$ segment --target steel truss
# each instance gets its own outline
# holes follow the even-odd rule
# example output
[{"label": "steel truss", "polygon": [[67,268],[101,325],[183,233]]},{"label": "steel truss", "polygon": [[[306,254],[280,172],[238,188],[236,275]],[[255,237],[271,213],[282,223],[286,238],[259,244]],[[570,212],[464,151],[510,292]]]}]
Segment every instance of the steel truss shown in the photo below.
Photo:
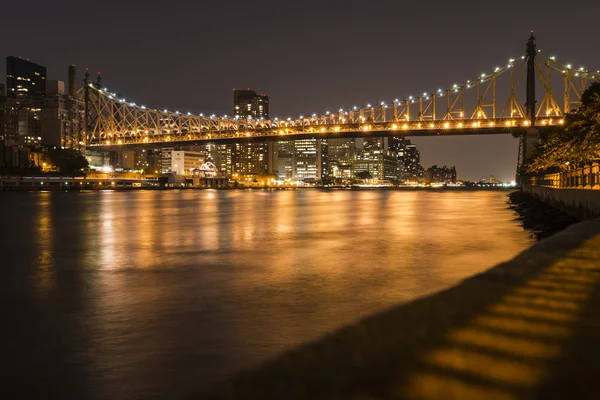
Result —
[{"label": "steel truss", "polygon": [[[214,140],[230,138],[287,136],[297,134],[332,134],[350,132],[404,131],[408,134],[413,131],[424,130],[438,130],[442,133],[451,130],[503,127],[509,128],[531,126],[520,97],[524,90],[524,77],[531,55],[522,55],[490,73],[481,75],[476,79],[432,92],[426,92],[419,96],[363,108],[342,109],[334,113],[314,114],[308,117],[265,120],[224,118],[146,108],[129,102],[108,91],[99,84],[87,81],[79,94],[85,105],[87,146]],[[536,109],[536,127],[563,124],[563,116],[577,107],[582,93],[589,84],[600,79],[600,71],[576,70],[538,52],[533,58],[538,84],[542,89],[543,97]],[[562,74],[562,105],[555,95],[552,77],[557,74]]]}]

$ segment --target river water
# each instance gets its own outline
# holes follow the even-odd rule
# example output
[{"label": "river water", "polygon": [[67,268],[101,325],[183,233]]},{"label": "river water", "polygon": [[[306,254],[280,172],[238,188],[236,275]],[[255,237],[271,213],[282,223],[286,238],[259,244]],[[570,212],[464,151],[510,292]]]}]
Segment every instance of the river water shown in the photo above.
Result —
[{"label": "river water", "polygon": [[446,288],[513,256],[532,244],[531,233],[524,231],[506,204],[506,191],[327,191],[313,190],[263,191],[209,191],[65,192],[1,193],[0,296],[2,311],[2,390],[12,390],[26,398],[97,399],[182,398],[198,393],[235,373],[370,314]]}]

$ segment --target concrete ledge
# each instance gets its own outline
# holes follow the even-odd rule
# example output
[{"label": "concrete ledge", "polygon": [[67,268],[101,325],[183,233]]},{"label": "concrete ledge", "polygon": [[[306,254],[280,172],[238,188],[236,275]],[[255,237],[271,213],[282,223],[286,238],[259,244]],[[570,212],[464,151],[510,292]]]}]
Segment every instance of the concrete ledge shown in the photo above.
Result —
[{"label": "concrete ledge", "polygon": [[600,399],[600,220],[590,220],[573,226],[534,246],[512,260],[445,291],[381,313],[344,328],[316,342],[304,345],[251,371],[242,374],[219,386],[211,393],[200,397],[210,399],[546,399]]},{"label": "concrete ledge", "polygon": [[562,211],[571,216],[580,220],[584,220],[592,218],[600,217],[600,190],[582,189],[557,189],[544,187],[525,185],[523,190],[533,195],[542,201]]}]

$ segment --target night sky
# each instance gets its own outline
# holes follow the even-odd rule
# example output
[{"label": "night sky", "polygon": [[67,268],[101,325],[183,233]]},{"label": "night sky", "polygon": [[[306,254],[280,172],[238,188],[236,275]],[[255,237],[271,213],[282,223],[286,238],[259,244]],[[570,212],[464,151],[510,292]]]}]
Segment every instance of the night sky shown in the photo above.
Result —
[{"label": "night sky", "polygon": [[[81,76],[86,65],[92,71],[102,71],[105,86],[138,104],[174,110],[222,114],[232,114],[232,88],[251,88],[269,95],[272,116],[301,115],[388,101],[442,88],[470,79],[522,53],[530,29],[535,29],[539,49],[561,61],[600,70],[600,51],[597,46],[600,35],[600,1],[585,0],[574,3],[553,0],[524,2],[520,1],[405,2],[401,1],[211,1],[183,2],[107,1],[91,2],[30,0],[26,2],[11,2],[10,7],[4,7],[0,35],[1,56],[23,56],[48,67],[49,79],[66,80],[68,64],[75,63]],[[423,165],[440,164],[456,165],[461,179],[480,179],[493,174],[502,179],[513,180],[518,142],[508,134],[489,137],[414,138],[421,151]],[[3,62],[0,72],[5,77],[5,66]]]}]

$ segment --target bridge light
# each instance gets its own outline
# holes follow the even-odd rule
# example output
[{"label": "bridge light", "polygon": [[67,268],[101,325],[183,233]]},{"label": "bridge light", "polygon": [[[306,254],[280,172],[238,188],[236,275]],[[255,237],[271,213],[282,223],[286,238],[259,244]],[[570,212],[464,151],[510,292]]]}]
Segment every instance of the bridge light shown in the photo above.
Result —
[{"label": "bridge light", "polygon": [[445,123],[444,124],[444,128],[447,129],[448,129],[450,124],[447,122]]},{"label": "bridge light", "polygon": [[506,121],[505,125],[507,126],[507,127],[511,125],[510,122],[511,121]]},{"label": "bridge light", "polygon": [[275,121],[279,121],[279,118],[275,117]]},{"label": "bridge light", "polygon": [[383,101],[379,104],[383,106],[384,104],[385,106],[385,101],[384,103]]},{"label": "bridge light", "polygon": [[164,109],[164,113],[168,113],[168,110],[166,109]]},{"label": "bridge light", "polygon": [[339,132],[340,131],[340,127],[339,126],[335,126],[334,129],[335,132]]},{"label": "bridge light", "polygon": [[340,113],[343,113],[344,111],[341,107],[339,110]]},{"label": "bridge light", "polygon": [[571,69],[571,64],[567,64],[566,68],[567,66],[567,69]]},{"label": "bridge light", "polygon": [[203,117],[203,113],[200,113],[199,116],[202,117]]},{"label": "bridge light", "polygon": [[435,127],[434,123],[430,123],[429,127],[432,129]]},{"label": "bridge light", "polygon": [[301,115],[298,117],[301,119],[305,118]]},{"label": "bridge light", "polygon": [[191,112],[188,112],[187,115],[190,116],[191,116]]},{"label": "bridge light", "polygon": [[408,128],[408,124],[404,124],[403,127],[404,130],[407,130]]},{"label": "bridge light", "polygon": [[557,58],[555,56],[551,56],[550,59],[551,60],[553,61]]},{"label": "bridge light", "polygon": [[176,114],[180,114],[180,112],[178,111],[176,111]]},{"label": "bridge light", "polygon": [[367,104],[367,108],[371,108],[373,106],[371,104]]},{"label": "bridge light", "polygon": [[357,110],[357,106],[353,106],[353,110]]},{"label": "bridge light", "polygon": [[560,119],[559,122],[560,125],[564,124],[564,120],[562,119]]},{"label": "bridge light", "polygon": [[515,59],[511,58],[510,60],[509,58],[509,63],[514,63],[515,61]]},{"label": "bridge light", "polygon": [[325,132],[325,128],[323,126],[320,130],[322,133]]},{"label": "bridge light", "polygon": [[490,126],[493,127],[495,126],[495,122],[493,120],[491,123],[490,121]]},{"label": "bridge light", "polygon": [[397,103],[399,102],[399,99],[397,99],[393,100]]},{"label": "bridge light", "polygon": [[463,128],[463,123],[461,122],[459,123],[458,124],[458,128]]},{"label": "bridge light", "polygon": [[325,114],[328,115],[331,113],[328,111],[327,110]]},{"label": "bridge light", "polygon": [[394,123],[391,127],[392,130],[397,130],[398,126],[395,124]]},{"label": "bridge light", "polygon": [[143,104],[141,107],[142,109],[146,109],[146,108]]}]

